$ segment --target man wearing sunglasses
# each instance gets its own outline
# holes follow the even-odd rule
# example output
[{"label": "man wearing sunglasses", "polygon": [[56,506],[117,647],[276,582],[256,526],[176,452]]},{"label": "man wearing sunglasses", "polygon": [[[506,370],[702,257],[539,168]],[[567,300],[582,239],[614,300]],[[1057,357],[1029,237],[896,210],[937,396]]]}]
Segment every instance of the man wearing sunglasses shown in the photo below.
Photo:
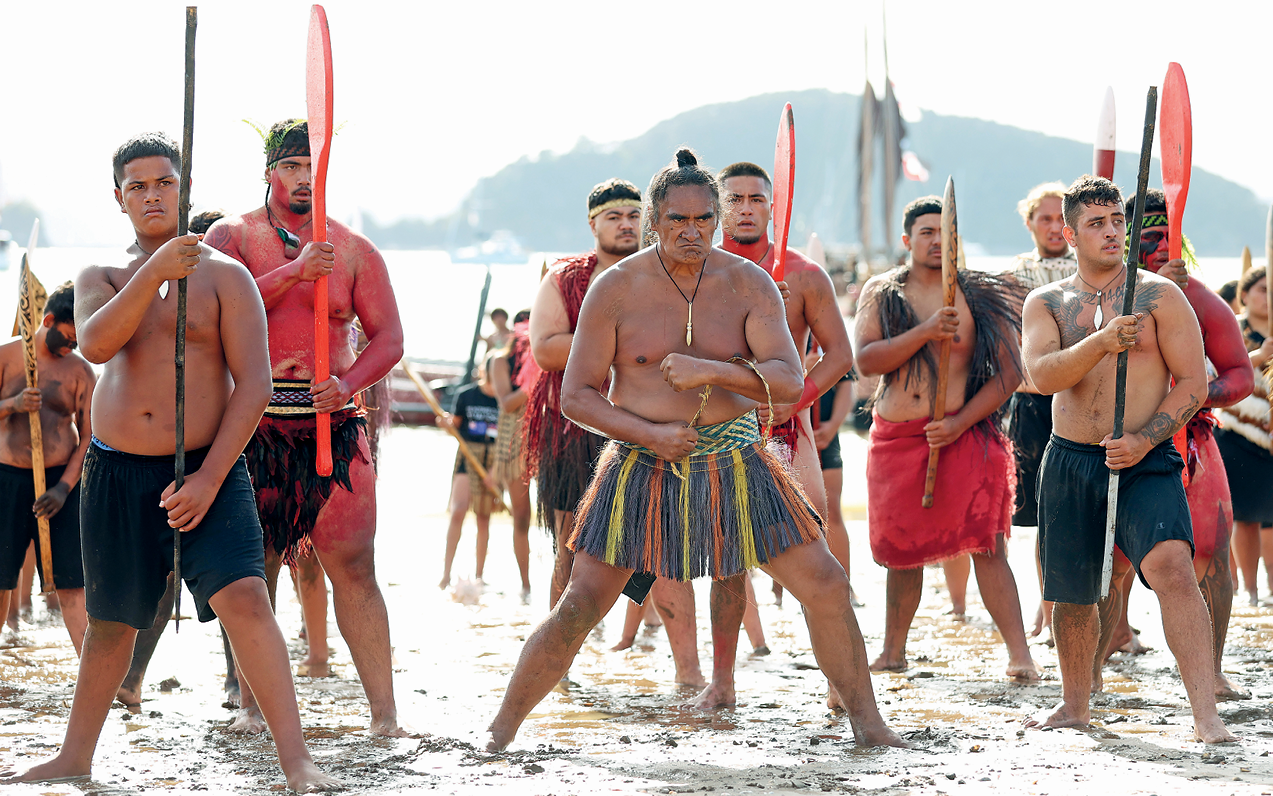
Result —
[{"label": "man wearing sunglasses", "polygon": [[[95,377],[87,361],[75,351],[74,288],[69,282],[55,289],[45,304],[43,320],[34,336],[39,388],[26,388],[23,342],[17,339],[0,347],[0,617],[6,616],[10,597],[15,596],[19,573],[30,542],[34,539],[39,560],[38,516],[49,520],[54,584],[43,584],[44,570],[38,567],[42,585],[56,588],[64,623],[79,654],[87,624],[79,527],[79,479],[89,438],[89,411]],[[34,491],[29,413],[40,414],[47,490],[37,498]]]},{"label": "man wearing sunglasses", "polygon": [[[1181,287],[1200,325],[1208,367],[1208,392],[1203,407],[1175,436],[1176,446],[1185,460],[1186,495],[1191,516],[1195,543],[1194,569],[1211,617],[1215,655],[1215,693],[1218,698],[1243,698],[1247,695],[1222,673],[1222,657],[1234,594],[1229,552],[1232,523],[1232,503],[1224,467],[1212,429],[1217,423],[1211,409],[1235,404],[1252,392],[1254,375],[1238,323],[1227,303],[1201,281],[1188,275],[1185,259],[1170,259],[1166,197],[1160,189],[1147,190],[1139,251],[1139,266],[1176,282]],[[1127,620],[1126,595],[1130,584],[1130,564],[1124,556],[1116,554],[1111,592],[1117,589],[1122,600],[1122,617],[1113,631],[1107,650],[1116,650],[1133,641],[1133,632]],[[1125,211],[1130,218],[1136,201],[1134,196],[1126,200]],[[1185,256],[1192,259],[1192,251],[1185,240]],[[1099,669],[1093,682],[1094,688],[1100,685]]]},{"label": "man wearing sunglasses", "polygon": [[[403,335],[396,301],[384,261],[371,241],[329,217],[326,242],[313,242],[311,164],[306,121],[290,119],[272,125],[265,140],[267,194],[265,206],[244,215],[220,220],[209,229],[204,242],[245,264],[255,278],[266,309],[275,393],[246,452],[264,532],[267,570],[273,578],[282,563],[293,563],[313,548],[332,584],[334,611],[369,702],[373,734],[404,735],[398,723],[393,688],[387,610],[375,577],[374,540],[376,525],[375,477],[368,441],[365,411],[355,396],[384,378],[403,355]],[[328,276],[329,303],[330,379],[316,382],[314,367],[314,282]],[[333,476],[320,477],[315,470],[316,422],[331,422]],[[242,711],[232,730],[262,732],[266,727],[246,686],[242,689]],[[361,352],[354,351],[352,329],[357,318],[369,342]]]}]

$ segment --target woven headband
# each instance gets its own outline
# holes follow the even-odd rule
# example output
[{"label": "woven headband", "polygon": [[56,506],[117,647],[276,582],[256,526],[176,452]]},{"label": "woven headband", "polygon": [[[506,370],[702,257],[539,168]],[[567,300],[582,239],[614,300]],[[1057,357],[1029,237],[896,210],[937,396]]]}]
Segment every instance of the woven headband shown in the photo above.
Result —
[{"label": "woven headband", "polygon": [[621,198],[611,200],[589,209],[589,220],[593,219],[598,215],[608,210],[618,207],[634,207],[639,209],[642,201],[638,198]]},{"label": "woven headband", "polygon": [[272,166],[279,161],[285,158],[294,157],[308,157],[311,155],[308,138],[301,142],[284,143],[272,148],[268,148],[266,151],[267,168]]}]

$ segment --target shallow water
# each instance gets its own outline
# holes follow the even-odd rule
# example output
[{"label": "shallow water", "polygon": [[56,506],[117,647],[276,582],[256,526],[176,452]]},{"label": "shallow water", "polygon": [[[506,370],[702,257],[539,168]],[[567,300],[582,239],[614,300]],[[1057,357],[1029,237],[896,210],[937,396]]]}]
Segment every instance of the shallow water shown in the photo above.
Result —
[{"label": "shallow water", "polygon": [[[750,658],[745,633],[739,644],[737,708],[703,713],[678,706],[694,692],[676,686],[664,632],[642,630],[633,650],[609,653],[623,626],[622,603],[586,643],[565,684],[538,705],[507,754],[477,752],[526,636],[545,613],[552,545],[532,530],[532,600],[521,605],[507,516],[494,519],[484,592],[477,605],[462,605],[438,589],[453,443],[434,429],[396,429],[384,440],[377,570],[389,606],[396,661],[396,691],[401,717],[428,737],[421,740],[384,740],[367,735],[368,710],[347,651],[331,622],[334,678],[296,680],[302,720],[317,761],[361,794],[437,791],[444,793],[784,793],[792,790],[892,794],[1072,793],[1080,789],[1149,794],[1273,794],[1273,609],[1234,607],[1225,670],[1257,698],[1220,706],[1242,743],[1209,749],[1193,741],[1191,718],[1149,591],[1133,591],[1132,620],[1154,651],[1137,658],[1119,658],[1106,670],[1107,693],[1094,698],[1092,730],[1024,731],[1021,718],[1052,706],[1060,698],[1055,653],[1040,644],[1031,648],[1049,680],[1033,685],[1011,684],[1002,675],[1007,657],[971,583],[968,623],[951,620],[940,569],[927,569],[923,603],[910,635],[908,672],[873,675],[876,698],[889,725],[913,741],[915,750],[858,750],[847,720],[830,716],[823,705],[825,682],[816,667],[799,607],[792,598],[774,606],[767,576],[755,578],[771,656]],[[5,794],[274,793],[285,788],[270,740],[226,734],[231,713],[220,706],[223,658],[216,627],[189,621],[164,637],[150,668],[140,714],[113,708],[103,731],[91,782],[13,786]],[[48,620],[37,597],[37,620],[0,644],[0,767],[26,767],[53,752],[61,741],[74,683],[76,659],[60,623]],[[884,571],[870,561],[864,522],[852,521],[853,582],[867,605],[857,611],[873,658],[882,639]],[[1021,529],[1009,548],[1028,625],[1038,604],[1031,531]],[[847,515],[860,516],[863,444],[845,433]],[[303,657],[298,604],[286,590],[280,598],[280,621],[297,663]],[[698,584],[700,658],[705,672],[711,671],[706,582]],[[469,521],[455,567],[455,578],[471,576],[473,527]],[[170,676],[181,684],[169,692],[159,687]]]}]

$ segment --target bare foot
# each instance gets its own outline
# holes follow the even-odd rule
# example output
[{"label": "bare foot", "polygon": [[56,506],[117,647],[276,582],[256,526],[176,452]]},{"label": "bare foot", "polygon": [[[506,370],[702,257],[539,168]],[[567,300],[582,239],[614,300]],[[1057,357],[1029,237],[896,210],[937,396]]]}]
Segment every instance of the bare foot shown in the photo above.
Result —
[{"label": "bare foot", "polygon": [[226,698],[222,705],[223,708],[234,710],[241,708],[241,692],[237,680],[232,680],[228,677],[225,684],[225,690]]},{"label": "bare foot", "polygon": [[1091,694],[1097,694],[1103,692],[1103,673],[1099,667],[1094,671],[1091,686]]},{"label": "bare foot", "polygon": [[384,737],[419,738],[423,736],[408,726],[400,725],[395,715],[373,721],[369,729],[373,735]]},{"label": "bare foot", "polygon": [[1253,591],[1248,591],[1248,606],[1253,607],[1257,607],[1259,604],[1258,590]]},{"label": "bare foot", "polygon": [[1005,672],[1008,677],[1021,682],[1034,682],[1040,680],[1040,673],[1038,668],[1031,658],[1028,657],[1024,662],[1015,662],[1010,660]]},{"label": "bare foot", "polygon": [[900,672],[905,671],[908,667],[908,663],[905,657],[897,659],[887,659],[883,654],[870,665],[870,671]]},{"label": "bare foot", "polygon": [[703,710],[712,710],[720,707],[733,706],[736,702],[736,695],[732,683],[727,684],[723,683],[719,684],[714,682],[709,685],[692,700],[683,706]]},{"label": "bare foot", "polygon": [[140,692],[121,686],[116,695],[115,701],[127,708],[132,713],[140,713],[141,698]]},{"label": "bare foot", "polygon": [[1251,699],[1251,694],[1230,681],[1224,674],[1216,674],[1215,693],[1217,701],[1234,700],[1244,700]]},{"label": "bare foot", "polygon": [[[73,780],[88,778],[91,772],[91,763],[83,765],[78,765],[62,760],[60,754],[47,761],[37,765],[20,774],[5,776],[0,780],[0,784],[40,782],[65,782]],[[8,770],[5,775],[12,774]]]},{"label": "bare foot", "polygon": [[1034,625],[1028,636],[1032,638],[1039,636],[1044,630],[1049,629],[1049,623],[1046,618],[1042,603],[1041,602],[1037,610]]},{"label": "bare foot", "polygon": [[751,657],[763,657],[771,654],[770,648],[766,645],[760,645],[762,646],[755,647],[751,653],[750,652]]},{"label": "bare foot", "polygon": [[1230,743],[1239,741],[1238,737],[1228,731],[1219,717],[1215,717],[1205,722],[1195,721],[1195,738],[1207,744]]},{"label": "bare foot", "polygon": [[324,661],[319,663],[311,663],[303,662],[297,665],[296,674],[298,677],[321,678],[331,677],[333,674],[331,671],[328,663]]},{"label": "bare foot", "polygon": [[484,749],[489,752],[499,752],[504,750],[513,740],[515,733],[507,733],[502,730],[497,730],[495,724],[494,723],[487,729],[488,738]]},{"label": "bare foot", "polygon": [[346,786],[343,782],[323,773],[311,760],[306,763],[298,766],[295,770],[286,773],[288,789],[300,793],[308,793],[331,792],[344,790]]},{"label": "bare foot", "polygon": [[952,619],[952,621],[962,623],[967,621],[966,611],[966,607],[953,607],[944,614]]},{"label": "bare foot", "polygon": [[634,643],[635,637],[625,637],[618,642],[615,646],[611,647],[611,651],[621,651],[626,650],[632,647]]},{"label": "bare foot", "polygon": [[1028,718],[1023,723],[1026,728],[1059,728],[1077,726],[1087,726],[1090,722],[1090,710],[1088,706],[1071,706],[1062,701],[1050,714]]},{"label": "bare foot", "polygon": [[702,676],[701,671],[690,672],[683,675],[678,671],[675,681],[677,685],[701,689],[707,687],[708,683],[706,679]]},{"label": "bare foot", "polygon": [[882,719],[878,719],[878,723],[870,726],[860,726],[855,723],[853,727],[856,746],[869,747],[887,746],[899,748],[911,748],[910,744],[904,740],[885,725]]},{"label": "bare foot", "polygon": [[522,605],[530,605],[531,589],[529,585],[524,585],[520,592],[520,600]]},{"label": "bare foot", "polygon": [[1132,655],[1141,655],[1153,649],[1140,641],[1139,634],[1134,628],[1123,631],[1116,631],[1109,645],[1110,657],[1115,652],[1121,652]]},{"label": "bare foot", "polygon": [[828,682],[828,691],[826,699],[827,706],[834,714],[842,714],[847,713],[847,709],[841,696],[836,688]]},{"label": "bare foot", "polygon": [[254,707],[245,709],[241,708],[233,722],[226,728],[230,732],[248,734],[259,734],[267,731],[267,725],[258,707]]},{"label": "bare foot", "polygon": [[451,579],[449,575],[445,575],[439,582],[438,587],[441,590],[445,590],[450,584]]}]

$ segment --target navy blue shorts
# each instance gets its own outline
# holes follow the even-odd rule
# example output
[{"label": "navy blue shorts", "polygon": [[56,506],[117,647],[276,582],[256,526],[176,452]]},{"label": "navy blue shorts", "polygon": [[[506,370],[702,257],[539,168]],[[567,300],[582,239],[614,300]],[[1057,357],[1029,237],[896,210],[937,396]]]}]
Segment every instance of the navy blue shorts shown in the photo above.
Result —
[{"label": "navy blue shorts", "polygon": [[[1043,600],[1074,604],[1094,604],[1099,601],[1106,526],[1109,469],[1105,463],[1105,449],[1098,445],[1077,443],[1052,435],[1044,452],[1038,476],[1039,549],[1043,575]],[[1138,464],[1120,471],[1115,542],[1132,563],[1146,588],[1152,588],[1140,572],[1142,559],[1160,542],[1179,539],[1194,547],[1190,515],[1181,477],[1183,462],[1170,439],[1153,448]]]},{"label": "navy blue shorts", "polygon": [[[87,452],[81,484],[81,531],[88,616],[98,620],[119,622],[140,630],[152,627],[173,565],[173,534],[164,509],[159,506],[160,495],[174,479],[174,456],[145,456],[107,449],[94,439]],[[241,455],[229,472],[205,517],[192,531],[182,533],[182,577],[194,598],[201,623],[217,618],[208,602],[219,590],[245,577],[265,578],[263,538],[245,459]],[[201,467],[208,448],[186,453],[186,470],[191,474]]]},{"label": "navy blue shorts", "polygon": [[[32,510],[35,499],[32,469],[0,464],[0,590],[15,589],[29,544],[35,542],[37,570],[42,586],[46,586],[43,571],[37,519]],[[81,557],[79,519],[79,484],[69,492],[61,510],[49,520],[54,586],[59,589],[77,589],[84,587],[84,575]],[[65,471],[65,465],[46,468],[46,488],[50,488],[60,480]]]}]

